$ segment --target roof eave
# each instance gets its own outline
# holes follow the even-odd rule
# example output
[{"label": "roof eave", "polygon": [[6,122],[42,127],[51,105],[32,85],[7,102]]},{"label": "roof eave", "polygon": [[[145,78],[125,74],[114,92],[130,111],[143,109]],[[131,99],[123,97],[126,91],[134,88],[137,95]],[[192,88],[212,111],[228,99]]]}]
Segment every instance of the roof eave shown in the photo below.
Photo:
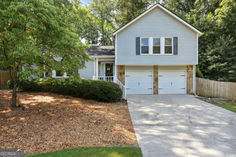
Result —
[{"label": "roof eave", "polygon": [[89,57],[94,58],[114,58],[116,56],[114,55],[99,55],[101,56],[97,55],[92,55]]},{"label": "roof eave", "polygon": [[198,32],[198,37],[202,36],[203,34],[204,36],[204,32],[200,32],[199,34]]},{"label": "roof eave", "polygon": [[158,7],[160,8],[175,18],[182,23],[187,26],[198,34],[198,36],[200,36],[204,34],[205,33],[203,33],[189,24],[185,21],[170,11],[158,3],[154,5],[143,13],[134,19],[124,26],[117,30],[117,31],[113,33],[113,36],[117,35],[120,32],[133,23],[149,12],[155,8]]}]

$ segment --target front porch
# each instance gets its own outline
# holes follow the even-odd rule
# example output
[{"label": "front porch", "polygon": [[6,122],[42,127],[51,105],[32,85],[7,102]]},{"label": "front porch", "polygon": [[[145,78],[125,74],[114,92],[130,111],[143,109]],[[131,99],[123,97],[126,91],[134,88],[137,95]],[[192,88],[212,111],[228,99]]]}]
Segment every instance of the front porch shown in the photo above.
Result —
[{"label": "front porch", "polygon": [[123,99],[126,99],[126,94],[125,85],[118,79],[117,74],[116,76],[117,70],[115,64],[115,58],[109,57],[111,58],[105,57],[101,57],[103,58],[96,57],[98,58],[94,58],[94,74],[93,79],[96,80],[102,80],[106,81],[113,82],[119,85],[119,86],[122,90],[123,94]]},{"label": "front porch", "polygon": [[95,59],[94,66],[94,74],[93,79],[98,80],[102,80],[112,82],[116,82],[115,75],[115,59],[113,58],[93,58]]}]

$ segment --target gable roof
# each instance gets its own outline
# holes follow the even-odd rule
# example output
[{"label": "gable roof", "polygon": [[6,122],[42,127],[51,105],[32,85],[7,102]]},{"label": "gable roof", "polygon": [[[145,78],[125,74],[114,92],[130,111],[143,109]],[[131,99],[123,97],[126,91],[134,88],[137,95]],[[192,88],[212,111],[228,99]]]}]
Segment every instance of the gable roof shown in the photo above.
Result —
[{"label": "gable roof", "polygon": [[87,52],[89,56],[112,56],[110,57],[114,56],[114,46],[102,46],[92,45],[91,48],[87,49]]},{"label": "gable roof", "polygon": [[126,28],[130,25],[138,20],[151,11],[157,7],[158,7],[162,10],[176,19],[183,24],[188,27],[192,30],[196,32],[199,36],[203,35],[205,33],[203,33],[185,21],[167,9],[159,3],[157,3],[151,7],[144,12],[140,15],[128,23],[117,30],[113,33],[113,36],[117,34]]}]

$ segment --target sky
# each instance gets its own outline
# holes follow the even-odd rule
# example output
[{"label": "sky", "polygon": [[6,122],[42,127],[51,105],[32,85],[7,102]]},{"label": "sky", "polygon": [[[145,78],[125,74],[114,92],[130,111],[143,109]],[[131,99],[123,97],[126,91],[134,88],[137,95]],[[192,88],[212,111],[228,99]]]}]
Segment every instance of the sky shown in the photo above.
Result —
[{"label": "sky", "polygon": [[82,3],[87,4],[92,0],[81,0]]}]

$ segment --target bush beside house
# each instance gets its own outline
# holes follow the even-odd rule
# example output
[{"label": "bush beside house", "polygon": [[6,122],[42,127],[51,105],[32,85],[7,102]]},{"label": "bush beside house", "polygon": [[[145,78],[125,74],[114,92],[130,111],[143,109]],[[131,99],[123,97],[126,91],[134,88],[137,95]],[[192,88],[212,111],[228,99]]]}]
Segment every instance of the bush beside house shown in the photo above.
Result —
[{"label": "bush beside house", "polygon": [[[97,80],[73,79],[59,79],[50,78],[46,79],[33,79],[21,81],[20,82],[18,87],[24,91],[49,92],[63,94],[78,97],[87,99],[91,99],[99,101],[108,102],[115,102],[121,100],[122,96],[122,92],[118,85],[112,82],[103,81]],[[11,85],[11,83],[9,83],[9,88]]]}]

